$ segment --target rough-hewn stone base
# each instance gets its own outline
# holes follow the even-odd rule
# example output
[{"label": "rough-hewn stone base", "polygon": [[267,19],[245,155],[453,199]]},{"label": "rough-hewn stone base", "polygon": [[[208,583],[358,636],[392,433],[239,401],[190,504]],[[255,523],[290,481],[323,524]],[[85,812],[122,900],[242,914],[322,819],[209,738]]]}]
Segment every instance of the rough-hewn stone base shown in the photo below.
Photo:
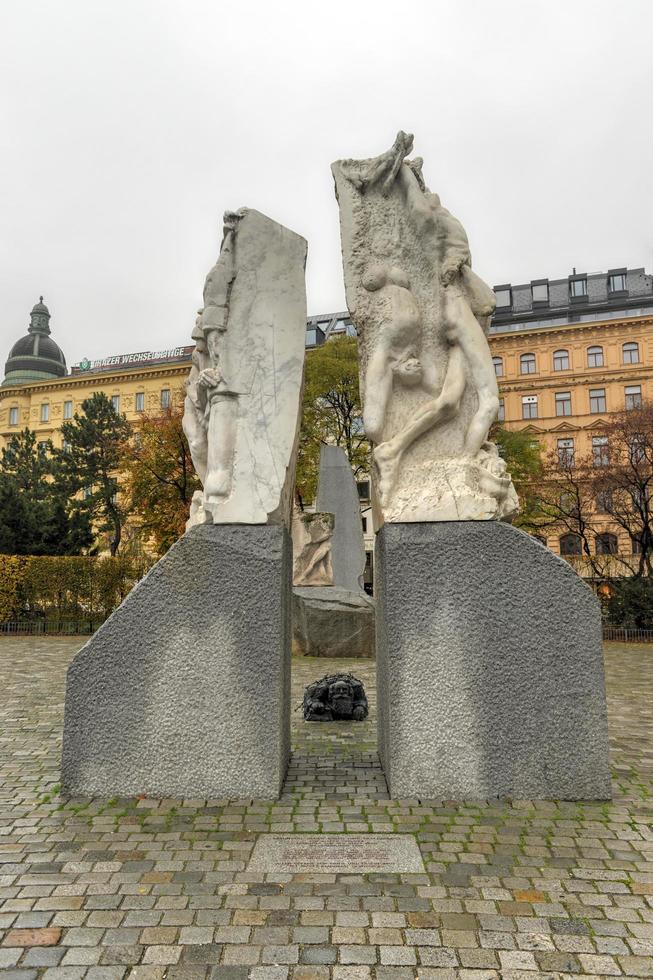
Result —
[{"label": "rough-hewn stone base", "polygon": [[303,656],[337,658],[375,658],[375,604],[373,599],[365,593],[332,586],[328,587],[298,587],[293,589],[292,608],[293,654]]},{"label": "rough-hewn stone base", "polygon": [[506,524],[491,521],[385,525],[377,536],[375,574],[377,609],[377,646],[379,749],[392,796],[463,800],[493,797],[567,799],[608,799],[610,795],[607,726],[599,605],[591,591],[565,562],[526,534]]},{"label": "rough-hewn stone base", "polygon": [[289,757],[291,541],[286,530],[278,526],[209,525],[196,527],[183,536],[138,585],[73,660],[68,672],[65,711],[62,781],[65,793],[77,795],[132,795],[198,797],[275,798],[280,792]]}]

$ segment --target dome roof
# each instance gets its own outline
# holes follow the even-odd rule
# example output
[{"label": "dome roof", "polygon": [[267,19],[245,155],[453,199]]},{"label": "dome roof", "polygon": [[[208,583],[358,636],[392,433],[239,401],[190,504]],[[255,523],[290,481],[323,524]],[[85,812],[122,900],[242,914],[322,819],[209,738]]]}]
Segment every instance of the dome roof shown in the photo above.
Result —
[{"label": "dome roof", "polygon": [[49,326],[50,314],[48,309],[43,303],[43,296],[33,308],[31,312],[29,332],[13,344],[5,368],[5,377],[2,386],[23,384],[65,376],[67,372],[65,357],[58,345],[51,339]]},{"label": "dome roof", "polygon": [[49,311],[47,307],[43,302],[43,296],[40,295],[39,302],[34,305],[31,312],[32,314],[37,313],[43,313],[50,317]]},{"label": "dome roof", "polygon": [[49,337],[36,334],[27,334],[16,342],[11,349],[9,356],[9,360],[13,359],[19,356],[29,356],[56,361],[65,368],[66,364],[65,358],[63,353],[56,343]]}]

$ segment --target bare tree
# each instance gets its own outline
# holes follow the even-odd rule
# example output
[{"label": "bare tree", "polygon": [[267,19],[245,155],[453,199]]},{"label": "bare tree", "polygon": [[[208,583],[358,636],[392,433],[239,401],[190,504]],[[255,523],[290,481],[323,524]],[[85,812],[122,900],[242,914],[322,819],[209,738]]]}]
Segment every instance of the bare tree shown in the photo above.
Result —
[{"label": "bare tree", "polygon": [[632,557],[623,560],[632,574],[640,577],[653,575],[653,503],[652,499],[653,481],[653,406],[643,405],[614,415],[604,431],[608,441],[608,456],[606,465],[593,468],[590,482],[593,495],[614,524],[626,532],[632,544]]},{"label": "bare tree", "polygon": [[567,552],[561,552],[565,557],[582,559],[582,563],[590,569],[593,579],[605,579],[609,564],[605,555],[596,554],[596,504],[592,482],[592,458],[578,458],[573,449],[547,453],[544,462],[544,473],[539,492],[538,525],[540,529],[555,529],[563,538],[569,535]]}]

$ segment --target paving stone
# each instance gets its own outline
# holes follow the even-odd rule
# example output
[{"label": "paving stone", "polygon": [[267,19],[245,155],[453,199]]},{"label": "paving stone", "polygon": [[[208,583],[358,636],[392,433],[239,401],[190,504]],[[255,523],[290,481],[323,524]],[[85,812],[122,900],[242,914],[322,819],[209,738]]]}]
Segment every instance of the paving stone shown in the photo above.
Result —
[{"label": "paving stone", "polygon": [[167,945],[161,946],[153,945],[146,948],[143,955],[143,963],[148,964],[171,965],[177,963],[182,953],[182,947],[171,945]]},{"label": "paving stone", "polygon": [[[0,965],[3,980],[13,975],[66,980],[84,976],[122,976],[131,980],[193,980],[214,975],[220,980],[415,980],[510,980],[611,976],[652,977],[653,895],[653,674],[649,649],[607,644],[606,659],[614,798],[609,804],[535,801],[453,804],[440,801],[390,800],[376,752],[376,714],[373,661],[294,661],[292,704],[299,703],[305,685],[328,671],[351,670],[366,683],[371,715],[356,727],[332,723],[310,725],[293,715],[293,753],[282,797],[278,802],[211,800],[62,800],[57,791],[65,669],[80,642],[77,638],[0,637],[0,663],[3,679],[0,721],[6,751],[0,758],[0,775],[6,794],[0,805],[0,905]],[[409,833],[415,835],[427,869],[420,875],[289,874],[261,876],[245,870],[257,832],[324,832],[330,828],[355,833]],[[7,946],[7,936],[20,925],[61,930],[55,946]],[[30,687],[24,684],[25,663],[29,665]]]},{"label": "paving stone", "polygon": [[417,957],[415,949],[409,946],[380,946],[379,951],[380,961],[382,965],[413,965],[417,963]]},{"label": "paving stone", "polygon": [[[66,953],[65,949],[58,947],[35,947],[27,950],[21,961],[23,967],[48,967],[60,965],[59,964]],[[0,951],[0,967],[4,965],[2,961]]]},{"label": "paving stone", "polygon": [[[5,969],[16,965],[23,954],[23,948],[12,948],[10,949],[0,949],[0,969]],[[28,955],[32,951],[28,951]]]},{"label": "paving stone", "polygon": [[69,947],[62,950],[65,954],[61,961],[61,965],[66,967],[71,966],[88,966],[95,965],[99,962],[102,952],[101,948],[97,947]]},{"label": "paving stone", "polygon": [[292,980],[330,980],[330,969],[326,966],[295,966],[292,975]]},{"label": "paving stone", "polygon": [[164,967],[144,966],[131,967],[127,975],[127,980],[164,980],[166,975]]},{"label": "paving stone", "polygon": [[60,941],[62,933],[61,928],[16,928],[8,931],[2,942],[2,946],[13,947],[54,946]]},{"label": "paving stone", "polygon": [[219,944],[210,943],[208,944],[201,944],[184,947],[176,947],[181,949],[181,958],[183,963],[193,964],[197,965],[202,964],[206,965],[219,963],[223,950],[223,946]]},{"label": "paving stone", "polygon": [[325,965],[331,965],[336,962],[337,954],[337,949],[334,947],[310,946],[300,951],[300,961],[302,964]]}]

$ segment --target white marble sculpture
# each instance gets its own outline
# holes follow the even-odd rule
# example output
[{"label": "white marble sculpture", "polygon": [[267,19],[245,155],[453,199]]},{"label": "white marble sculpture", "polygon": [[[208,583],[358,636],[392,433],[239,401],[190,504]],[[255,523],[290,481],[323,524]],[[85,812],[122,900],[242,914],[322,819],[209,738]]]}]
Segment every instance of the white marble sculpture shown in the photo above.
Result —
[{"label": "white marble sculpture", "polygon": [[373,444],[373,511],[376,528],[387,522],[508,519],[518,511],[517,495],[496,446],[486,440],[499,405],[497,384],[486,334],[495,303],[493,291],[472,271],[469,244],[462,225],[427,188],[422,177],[422,159],[406,160],[413,147],[413,136],[400,132],[390,150],[370,160],[339,160],[332,165],[338,199],[347,303],[358,333],[365,432]]},{"label": "white marble sculpture", "polygon": [[290,524],[296,450],[301,404],[306,321],[306,303],[304,277],[307,241],[257,211],[244,208],[236,212],[225,212],[223,241],[218,261],[208,274],[204,289],[204,307],[199,313],[192,335],[196,345],[187,387],[183,425],[190,447],[192,459],[204,489],[194,494],[188,527],[201,523]]},{"label": "white marble sculpture", "polygon": [[311,513],[296,511],[293,513],[292,530],[293,552],[293,586],[298,587],[332,586],[334,582],[331,554],[332,540],[334,529],[334,514],[323,512]]}]

